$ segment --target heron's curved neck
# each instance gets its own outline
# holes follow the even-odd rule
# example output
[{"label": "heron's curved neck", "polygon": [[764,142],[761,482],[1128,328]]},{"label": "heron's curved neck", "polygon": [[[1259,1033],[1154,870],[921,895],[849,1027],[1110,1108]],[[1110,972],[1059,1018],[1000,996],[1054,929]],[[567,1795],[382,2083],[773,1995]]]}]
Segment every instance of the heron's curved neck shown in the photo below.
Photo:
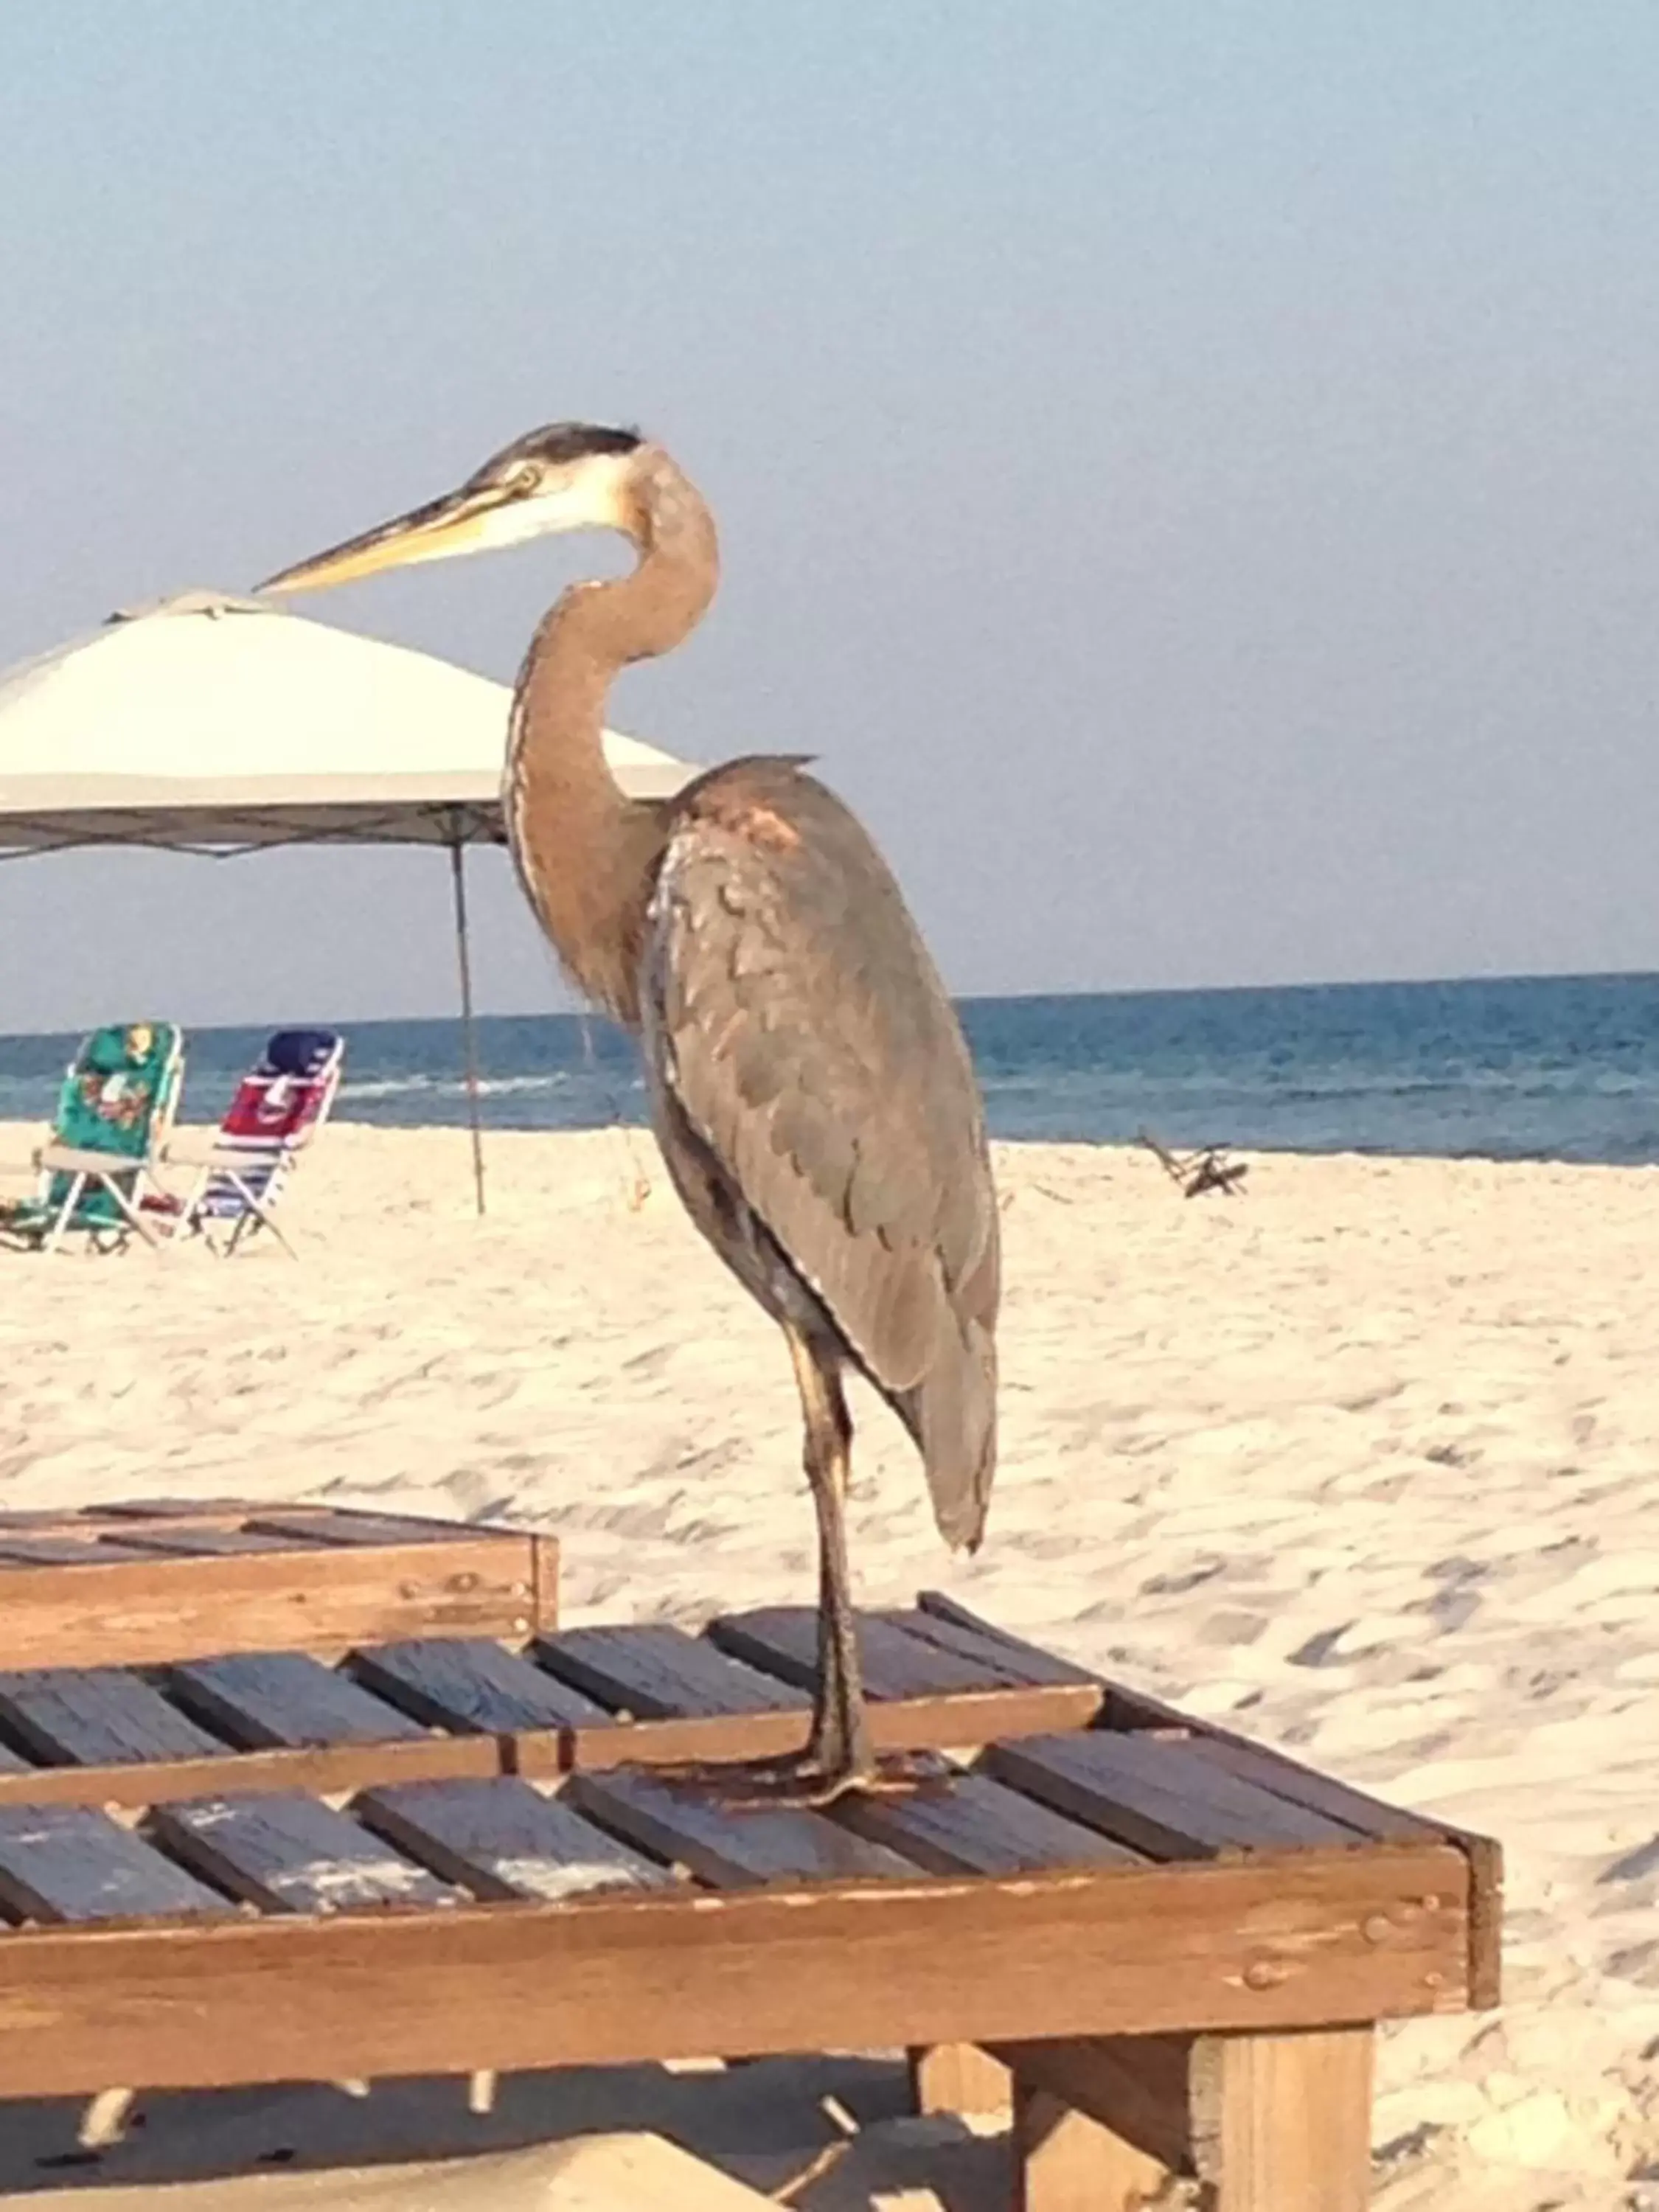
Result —
[{"label": "heron's curved neck", "polygon": [[621,792],[604,757],[602,738],[606,699],[616,672],[626,664],[667,653],[690,633],[711,600],[719,574],[714,520],[701,496],[665,453],[645,452],[635,472],[633,531],[641,556],[632,573],[617,580],[580,584],[567,591],[538,625],[515,687],[508,752],[505,808],[510,843],[522,884],[566,970],[587,996],[630,1028],[639,1021],[638,973],[647,909],[665,838],[665,811],[659,803],[631,800]]}]

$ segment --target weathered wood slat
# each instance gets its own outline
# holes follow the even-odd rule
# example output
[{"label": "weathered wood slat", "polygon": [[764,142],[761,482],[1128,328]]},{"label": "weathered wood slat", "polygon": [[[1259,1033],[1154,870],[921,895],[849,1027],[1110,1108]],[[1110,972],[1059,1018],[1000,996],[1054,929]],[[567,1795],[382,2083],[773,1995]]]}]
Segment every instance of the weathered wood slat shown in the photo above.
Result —
[{"label": "weathered wood slat", "polygon": [[781,1807],[736,1808],[701,1784],[655,1778],[644,1770],[627,1769],[600,1776],[577,1774],[566,1786],[565,1799],[584,1813],[714,1887],[725,1888],[779,1881],[842,1881],[867,1876],[903,1877],[915,1870],[898,1853],[856,1834],[813,1809]]},{"label": "weathered wood slat", "polygon": [[[42,1766],[0,1756],[0,1802],[42,1802],[131,1807],[221,1792],[306,1790],[343,1794],[389,1781],[482,1778],[504,1773],[551,1782],[574,1769],[597,1772],[627,1765],[675,1769],[768,1759],[805,1753],[811,1716],[800,1706],[792,1711],[620,1723],[611,1715],[599,1723],[491,1735],[420,1733],[393,1741],[346,1741],[321,1746],[226,1746],[215,1756],[138,1765]],[[1054,1711],[1052,1699],[1074,1695],[1070,1687],[872,1705],[872,1732],[878,1751],[910,1753],[984,1743],[1006,1724],[1024,1735],[1049,1732],[1071,1719],[1085,1725],[1091,1716]]]},{"label": "weathered wood slat", "polygon": [[99,1810],[85,1807],[0,1806],[0,1900],[17,1916],[62,1923],[185,1915],[222,1917],[234,1911],[227,1900]]},{"label": "weathered wood slat", "polygon": [[443,1542],[482,1533],[469,1525],[416,1517],[296,1508],[288,1512],[258,1512],[251,1514],[245,1526],[252,1531],[304,1539],[306,1542],[342,1547],[382,1547],[417,1542]]},{"label": "weathered wood slat", "polygon": [[1265,1747],[1195,1730],[1185,1741],[1195,1756],[1261,1789],[1379,1841],[1423,1841],[1443,1837],[1449,1831],[1425,1819],[1375,1800],[1333,1778],[1315,1772]]},{"label": "weathered wood slat", "polygon": [[118,1537],[80,1536],[43,1535],[7,1535],[0,1539],[0,1562],[20,1565],[46,1566],[86,1565],[107,1563],[112,1557],[132,1556],[131,1550]]},{"label": "weathered wood slat", "polygon": [[242,1529],[187,1524],[181,1522],[164,1524],[154,1529],[134,1527],[123,1529],[119,1540],[124,1550],[151,1552],[163,1556],[234,1558],[258,1553],[291,1553],[304,1548],[299,1539]]},{"label": "weathered wood slat", "polygon": [[117,1500],[77,1508],[41,1508],[0,1513],[0,1531],[30,1534],[45,1531],[68,1537],[131,1528],[157,1532],[167,1527],[216,1528],[229,1532],[282,1521],[305,1533],[296,1540],[316,1543],[322,1528],[333,1531],[330,1541],[381,1547],[431,1540],[475,1540],[482,1537],[513,1543],[526,1541],[523,1533],[500,1525],[303,1503],[285,1507],[238,1498],[159,1498]]},{"label": "weathered wood slat", "polygon": [[1162,1701],[1113,1685],[1109,1692],[1106,1725],[1115,1731],[1174,1731],[1198,1755],[1276,1795],[1379,1840],[1425,1840],[1447,1833],[1445,1827],[1385,1802],[1271,1748],[1206,1723],[1196,1723]]},{"label": "weathered wood slat", "polygon": [[936,1872],[1006,1875],[1046,1867],[1145,1863],[1140,1854],[981,1774],[956,1775],[945,1784],[900,1795],[852,1795],[835,1808],[834,1818],[867,1838],[885,1844],[911,1862]]},{"label": "weathered wood slat", "polygon": [[797,1686],[743,1665],[708,1641],[663,1623],[568,1630],[535,1638],[534,1655],[547,1669],[611,1709],[641,1719],[726,1716],[804,1708],[811,1702]]},{"label": "weathered wood slat", "polygon": [[501,1733],[552,1727],[605,1725],[613,1716],[573,1685],[557,1679],[489,1638],[415,1638],[353,1652],[349,1663],[354,1676],[373,1692],[425,1723],[453,1730]]},{"label": "weathered wood slat", "polygon": [[594,1825],[566,1803],[549,1799],[515,1777],[489,1781],[404,1784],[368,1790],[356,1800],[353,1809],[362,1821],[453,1882],[465,1886],[480,1898],[536,1898],[553,1902],[605,1889],[672,1887],[675,1878],[668,1869]]},{"label": "weathered wood slat", "polygon": [[[386,1781],[482,1778],[497,1776],[532,1738],[502,1739],[482,1735],[422,1735],[404,1741],[246,1749],[225,1745],[215,1756],[149,1763],[82,1766],[27,1765],[15,1772],[0,1769],[0,1804],[88,1804],[139,1811],[155,1803],[219,1794],[283,1794],[299,1790],[338,1796]],[[561,1771],[556,1759],[549,1762],[549,1772]]]},{"label": "weathered wood slat", "polygon": [[988,1633],[986,1630],[930,1610],[920,1604],[914,1607],[890,1610],[879,1616],[910,1635],[983,1665],[1009,1684],[1097,1686],[1102,1678],[1080,1665],[1006,1635]]},{"label": "weathered wood slat", "polygon": [[268,1796],[211,1798],[160,1807],[152,1814],[151,1833],[175,1856],[234,1894],[273,1911],[325,1912],[384,1906],[428,1907],[455,1902],[456,1890],[348,1817],[309,1796]]},{"label": "weathered wood slat", "polygon": [[1156,1859],[1203,1857],[1244,1850],[1352,1846],[1362,1841],[1351,1828],[1217,1769],[1182,1742],[1097,1729],[994,1745],[983,1753],[982,1766],[998,1779]]},{"label": "weathered wood slat", "polygon": [[142,1521],[173,1519],[185,1520],[200,1517],[220,1519],[253,1510],[247,1501],[231,1498],[185,1498],[158,1497],[108,1502],[82,1510],[83,1518]]},{"label": "weathered wood slat", "polygon": [[167,1679],[177,1699],[235,1743],[253,1747],[331,1745],[392,1741],[418,1737],[425,1733],[418,1723],[309,1655],[297,1652],[253,1652],[189,1662],[168,1669]]},{"label": "weathered wood slat", "polygon": [[1102,1677],[1037,1645],[979,1614],[944,1592],[925,1589],[917,1595],[916,1610],[943,1630],[962,1632],[978,1641],[988,1644],[1007,1657],[1007,1664],[1019,1668],[1019,1679],[1048,1682],[1101,1682]]},{"label": "weathered wood slat", "polygon": [[139,1676],[119,1668],[47,1668],[28,1672],[0,1674],[0,1722],[48,1764],[80,1765],[129,1764],[223,1753],[225,1744],[197,1724]]},{"label": "weathered wood slat", "polygon": [[[994,1690],[1006,1686],[1009,1676],[978,1661],[921,1639],[880,1615],[860,1614],[857,1626],[866,1691],[873,1699],[890,1700]],[[731,1655],[808,1689],[817,1679],[817,1615],[811,1607],[773,1606],[719,1617],[709,1624],[708,1637]]]}]

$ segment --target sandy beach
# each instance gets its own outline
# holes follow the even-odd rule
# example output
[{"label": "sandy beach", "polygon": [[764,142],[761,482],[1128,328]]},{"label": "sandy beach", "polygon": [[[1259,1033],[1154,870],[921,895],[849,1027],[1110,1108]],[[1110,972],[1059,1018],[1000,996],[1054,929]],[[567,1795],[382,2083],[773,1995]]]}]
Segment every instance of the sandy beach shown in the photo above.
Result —
[{"label": "sandy beach", "polygon": [[[1659,1171],[1273,1156],[1255,1161],[1246,1199],[1186,1202],[1141,1152],[1031,1146],[999,1152],[1006,1238],[1002,1467],[985,1550],[953,1563],[936,1539],[910,1448],[884,1412],[861,1399],[852,1542],[862,1597],[892,1603],[937,1585],[1012,1626],[1410,1804],[1499,1835],[1509,1854],[1507,2003],[1500,2016],[1412,2024],[1385,2035],[1377,2117],[1381,2205],[1511,2212],[1639,2204],[1645,2162],[1659,2175]],[[287,1217],[302,1264],[270,1248],[221,1265],[198,1249],[114,1260],[0,1258],[0,1500],[16,1507],[223,1491],[512,1519],[560,1534],[566,1618],[702,1618],[718,1607],[810,1597],[814,1560],[793,1387],[781,1341],[685,1225],[645,1135],[501,1135],[489,1140],[489,1218],[474,1219],[465,1133],[335,1126],[294,1185]],[[281,2130],[284,2096],[155,2100],[144,2136],[112,2155],[107,2178],[141,2180],[187,2132]],[[472,2138],[452,2089],[424,2112],[407,2088],[342,2110],[342,2130],[400,2129],[422,2150],[532,2135],[523,2104]],[[8,2187],[19,2187],[40,2118],[0,2108]],[[884,2201],[844,2172],[802,2202],[821,2209]],[[718,2083],[677,2079],[675,2109],[717,2111]],[[743,2172],[741,2129],[717,2123],[710,2148]],[[0,1128],[0,1157],[22,1158],[37,1132]],[[904,2128],[879,2117],[872,2140],[902,2159]]]}]

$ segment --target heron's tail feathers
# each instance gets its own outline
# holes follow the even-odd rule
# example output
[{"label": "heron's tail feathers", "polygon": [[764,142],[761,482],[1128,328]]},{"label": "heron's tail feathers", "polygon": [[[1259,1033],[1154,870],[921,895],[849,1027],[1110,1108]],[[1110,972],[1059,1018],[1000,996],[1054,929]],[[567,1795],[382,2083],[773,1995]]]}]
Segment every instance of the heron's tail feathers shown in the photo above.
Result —
[{"label": "heron's tail feathers", "polygon": [[976,1551],[983,1535],[996,1460],[997,1352],[993,1334],[980,1322],[951,1314],[941,1331],[942,1340],[924,1378],[906,1395],[900,1409],[921,1449],[938,1528],[951,1547]]}]

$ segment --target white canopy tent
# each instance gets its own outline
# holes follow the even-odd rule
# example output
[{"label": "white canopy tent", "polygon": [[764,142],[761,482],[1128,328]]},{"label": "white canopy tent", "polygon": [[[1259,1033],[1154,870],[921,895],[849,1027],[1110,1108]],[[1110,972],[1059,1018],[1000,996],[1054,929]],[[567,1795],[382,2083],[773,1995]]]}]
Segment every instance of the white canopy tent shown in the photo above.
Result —
[{"label": "white canopy tent", "polygon": [[[102,845],[140,846],[221,857],[300,843],[427,844],[447,848],[451,859],[477,1203],[484,1204],[464,858],[468,843],[505,843],[501,795],[510,696],[507,687],[432,656],[332,629],[259,601],[195,591],[147,609],[115,613],[96,629],[0,674],[0,860]],[[607,730],[606,756],[623,790],[635,798],[670,796],[697,771],[653,747]]]}]

